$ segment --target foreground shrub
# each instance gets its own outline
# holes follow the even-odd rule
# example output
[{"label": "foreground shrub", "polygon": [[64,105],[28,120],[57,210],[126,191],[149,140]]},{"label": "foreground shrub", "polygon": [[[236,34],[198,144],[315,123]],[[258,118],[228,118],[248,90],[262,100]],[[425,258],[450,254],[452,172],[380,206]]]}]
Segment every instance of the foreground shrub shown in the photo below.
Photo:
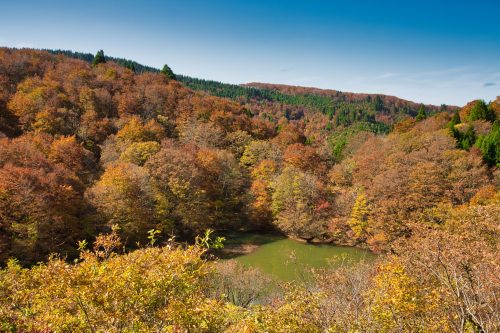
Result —
[{"label": "foreground shrub", "polygon": [[206,298],[202,292],[203,286],[202,280],[209,273],[209,267],[206,261],[200,258],[204,251],[200,246],[191,246],[185,249],[172,246],[159,248],[148,248],[121,255],[109,254],[109,251],[85,251],[79,263],[72,265],[58,258],[51,258],[48,262],[29,269],[24,269],[14,261],[10,261],[6,269],[0,271],[0,325],[2,331],[35,332],[138,332],[164,331],[185,332],[211,332],[225,325],[224,303]]}]

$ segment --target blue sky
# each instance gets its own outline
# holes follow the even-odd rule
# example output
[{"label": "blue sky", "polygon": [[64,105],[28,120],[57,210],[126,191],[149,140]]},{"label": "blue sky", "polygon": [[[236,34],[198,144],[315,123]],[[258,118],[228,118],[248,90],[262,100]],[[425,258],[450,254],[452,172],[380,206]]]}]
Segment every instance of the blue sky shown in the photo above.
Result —
[{"label": "blue sky", "polygon": [[282,0],[252,1],[227,0],[127,1],[49,1],[0,1],[0,42],[1,46],[69,49],[93,53],[101,48],[109,55],[128,58],[155,67],[168,63],[176,73],[231,83],[242,83],[256,81],[328,88],[345,91],[389,94],[424,103],[463,105],[468,101],[478,98],[490,100],[500,94],[500,0],[452,1],[394,1],[390,0],[368,1],[286,1]]}]

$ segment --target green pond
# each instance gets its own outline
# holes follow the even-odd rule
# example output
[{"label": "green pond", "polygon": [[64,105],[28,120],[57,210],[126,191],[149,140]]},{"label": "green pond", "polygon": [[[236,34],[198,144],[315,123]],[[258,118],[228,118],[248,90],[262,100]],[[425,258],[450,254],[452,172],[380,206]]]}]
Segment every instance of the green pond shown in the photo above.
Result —
[{"label": "green pond", "polygon": [[336,246],[325,244],[311,244],[273,235],[249,234],[236,236],[234,235],[228,237],[228,247],[240,244],[253,246],[255,249],[248,254],[238,255],[233,258],[242,264],[260,269],[262,272],[282,281],[303,280],[309,277],[311,268],[319,268],[334,267],[343,263],[353,264],[362,260],[373,260],[376,256],[368,251],[357,248]]}]

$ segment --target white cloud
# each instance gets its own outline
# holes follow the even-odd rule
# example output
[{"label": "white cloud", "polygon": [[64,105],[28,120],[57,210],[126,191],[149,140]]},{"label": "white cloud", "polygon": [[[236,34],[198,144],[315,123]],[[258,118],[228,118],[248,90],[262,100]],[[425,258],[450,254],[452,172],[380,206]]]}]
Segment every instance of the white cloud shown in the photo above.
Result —
[{"label": "white cloud", "polygon": [[376,77],[378,79],[382,79],[394,77],[400,75],[397,73],[388,72],[383,74],[382,74]]}]

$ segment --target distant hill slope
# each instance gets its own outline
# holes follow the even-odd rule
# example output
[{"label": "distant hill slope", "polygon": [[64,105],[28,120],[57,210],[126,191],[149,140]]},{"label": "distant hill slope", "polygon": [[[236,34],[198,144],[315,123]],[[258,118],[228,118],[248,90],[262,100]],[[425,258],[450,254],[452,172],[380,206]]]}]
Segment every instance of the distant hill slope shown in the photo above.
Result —
[{"label": "distant hill slope", "polygon": [[[304,95],[308,94],[329,97],[335,100],[341,100],[351,102],[361,102],[367,100],[375,100],[379,97],[384,105],[407,105],[414,109],[418,109],[421,104],[403,99],[392,95],[376,94],[361,93],[343,92],[338,90],[328,89],[323,89],[312,87],[296,86],[281,84],[276,84],[256,82],[252,82],[250,83],[242,84],[242,86],[253,88],[278,91],[284,94],[293,95]],[[444,105],[438,106],[430,104],[425,104],[426,109],[434,111],[438,111],[444,108],[451,110],[458,109],[458,106],[450,106]]]},{"label": "distant hill slope", "polygon": [[[189,88],[196,91],[204,91],[213,96],[228,98],[247,105],[250,110],[258,110],[261,105],[266,104],[266,109],[282,110],[287,109],[284,113],[287,118],[298,119],[302,114],[313,112],[320,112],[328,116],[335,126],[350,126],[359,122],[372,124],[369,126],[376,132],[387,132],[392,124],[403,119],[416,116],[422,104],[387,95],[343,92],[336,90],[328,90],[315,88],[291,86],[278,84],[258,83],[250,83],[239,85],[229,84],[211,80],[206,80],[177,74],[177,79]],[[135,61],[121,58],[106,56],[107,60],[129,68],[133,68],[136,73],[153,72],[160,72],[157,68],[143,65]],[[91,53],[83,53],[64,50],[46,50],[49,52],[83,60],[91,63],[94,57]],[[440,111],[453,111],[459,108],[454,106],[446,106],[424,105],[427,114],[433,114]],[[269,115],[276,120],[276,115]],[[280,117],[282,112],[278,112]]]}]

